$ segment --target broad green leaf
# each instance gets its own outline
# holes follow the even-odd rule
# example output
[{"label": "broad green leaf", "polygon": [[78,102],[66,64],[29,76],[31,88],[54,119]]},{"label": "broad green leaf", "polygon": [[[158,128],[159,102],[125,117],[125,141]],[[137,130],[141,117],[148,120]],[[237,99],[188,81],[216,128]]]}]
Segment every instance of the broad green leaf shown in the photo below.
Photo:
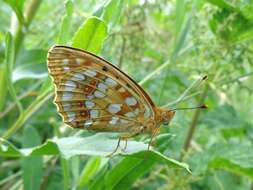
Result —
[{"label": "broad green leaf", "polygon": [[60,44],[65,44],[70,41],[70,34],[72,23],[72,19],[73,9],[74,9],[72,0],[68,0],[65,4],[65,9],[66,13],[63,17],[61,23],[60,31],[59,33],[57,42]]},{"label": "broad green leaf", "polygon": [[213,32],[223,39],[224,40],[232,43],[236,43],[246,41],[253,39],[253,25],[252,27],[253,20],[249,20],[243,16],[243,15],[240,11],[236,10],[232,10],[222,9],[223,10],[218,10],[213,14],[213,18],[210,21],[210,26]]},{"label": "broad green leaf", "polygon": [[199,175],[204,173],[209,169],[222,169],[226,171],[234,173],[239,175],[243,175],[253,179],[253,147],[248,145],[230,144],[225,145],[219,144],[221,145],[215,145],[213,146],[209,149],[201,153],[197,154],[190,158],[190,163],[193,167],[192,171],[193,171],[194,174]]},{"label": "broad green leaf", "polygon": [[[70,137],[62,138],[54,140],[49,140],[45,143],[39,146],[31,148],[21,149],[18,152],[14,151],[12,155],[8,152],[9,148],[13,148],[13,146],[8,147],[9,143],[5,143],[5,149],[0,149],[0,155],[4,156],[17,157],[21,155],[25,156],[40,155],[50,155],[55,154],[53,155],[61,154],[64,158],[68,159],[74,156],[79,155],[105,156],[107,156],[115,150],[118,141],[119,140],[115,139],[115,134],[101,133],[87,137]],[[132,141],[128,141],[127,149],[123,152],[117,152],[113,155],[121,154],[125,156],[129,156],[137,158],[142,160],[147,155],[149,159],[161,162],[163,162],[172,167],[179,168],[183,168],[188,169],[187,165],[167,157],[158,152],[153,150],[147,151],[148,144],[142,142]],[[2,142],[6,142],[6,141],[2,139]]]},{"label": "broad green leaf", "polygon": [[101,49],[103,44],[103,42],[107,36],[107,27],[104,21],[96,17],[89,17],[84,23],[78,30],[75,34],[72,41],[72,46],[74,47],[83,49],[94,53],[98,53]]},{"label": "broad green leaf", "polygon": [[181,163],[177,161],[164,156],[160,153],[154,151],[146,152],[148,151],[143,151],[141,152],[135,153],[133,154],[129,157],[127,157],[122,160],[112,168],[109,172],[105,173],[103,178],[105,179],[105,180],[97,182],[96,184],[93,184],[91,189],[106,189],[110,190],[125,189],[129,189],[129,188],[138,178],[142,176],[150,170],[157,162],[161,162],[168,165],[169,167],[178,168],[179,165],[182,168],[184,168],[189,171],[188,165]]},{"label": "broad green leaf", "polygon": [[[29,190],[35,190],[40,189],[40,187],[42,176],[42,172],[43,164],[42,157],[36,156],[29,156],[27,157],[23,157],[21,161],[24,189]],[[34,127],[29,126],[29,127],[24,128],[23,141],[23,147],[26,148],[41,144],[40,143],[40,137],[38,133]]]},{"label": "broad green leaf", "polygon": [[108,23],[109,27],[110,28],[114,26],[119,20],[122,14],[124,2],[124,0],[108,0],[103,10],[102,16],[101,17],[104,21]]},{"label": "broad green leaf", "polygon": [[244,175],[249,177],[253,180],[253,146],[248,146],[242,145],[235,144],[231,145],[223,146],[218,146],[213,148],[214,150],[212,159],[209,163],[209,167],[223,169],[240,175]]},{"label": "broad green leaf", "polygon": [[46,69],[46,66],[41,64],[36,65],[32,64],[24,64],[26,65],[17,66],[13,72],[12,79],[13,82],[17,82],[18,80],[25,79],[42,79],[47,77],[48,75],[48,73]]},{"label": "broad green leaf", "polygon": [[38,64],[42,64],[46,65],[47,51],[48,50],[42,49],[28,49],[26,50],[22,50],[22,51],[18,56],[16,61],[16,65],[20,66],[21,65],[30,64],[34,64],[34,66]]},{"label": "broad green leaf", "polygon": [[46,65],[46,59],[47,51],[39,49],[33,49],[29,50],[26,50],[24,51],[18,56],[12,76],[12,81],[15,82],[22,79],[36,79],[45,78],[48,74],[48,73]]},{"label": "broad green leaf", "polygon": [[21,151],[12,144],[4,139],[0,138],[0,156],[5,157],[19,157],[23,155]]}]

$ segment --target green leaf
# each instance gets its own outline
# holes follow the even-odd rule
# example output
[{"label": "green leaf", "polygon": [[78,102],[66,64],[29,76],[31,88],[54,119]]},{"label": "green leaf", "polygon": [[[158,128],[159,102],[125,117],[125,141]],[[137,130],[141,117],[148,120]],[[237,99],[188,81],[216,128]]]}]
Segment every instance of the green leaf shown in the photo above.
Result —
[{"label": "green leaf", "polygon": [[173,159],[166,157],[160,153],[155,151],[143,151],[136,153],[132,154],[128,157],[127,157],[122,160],[112,168],[109,172],[105,173],[103,179],[106,179],[105,180],[98,182],[94,185],[94,183],[91,189],[105,189],[112,190],[123,189],[121,190],[127,189],[140,177],[142,176],[150,170],[156,163],[160,162],[166,164],[170,167],[175,168],[183,168],[189,171],[188,165],[183,163],[181,163]]},{"label": "green leaf", "polygon": [[[42,157],[35,156],[37,157],[31,156],[27,156],[29,157],[23,157],[21,161],[23,181],[24,187],[24,189],[31,190],[33,190],[40,189],[40,185],[42,176],[42,170],[43,166]],[[27,127],[24,129],[23,140],[23,147],[25,148],[40,144],[40,137],[36,130],[32,127]]]},{"label": "green leaf", "polygon": [[243,175],[253,179],[253,146],[245,145],[233,144],[229,144],[225,145],[219,144],[220,145],[215,145],[213,146],[209,149],[199,154],[195,154],[192,158],[191,156],[190,162],[193,167],[193,171],[196,175],[200,175],[201,173],[205,173],[207,169],[213,168],[216,169],[222,169],[239,175]]},{"label": "green leaf", "polygon": [[249,177],[253,180],[253,146],[244,145],[232,144],[233,145],[221,146],[213,147],[214,151],[213,158],[209,163],[209,167],[223,169],[240,175],[244,175]]},{"label": "green leaf", "polygon": [[210,26],[213,32],[218,36],[224,40],[231,43],[238,43],[244,41],[248,41],[253,39],[253,25],[252,27],[253,20],[249,20],[243,16],[243,14],[238,10],[233,10],[221,9],[223,10],[218,10],[213,14],[213,18],[210,21]]},{"label": "green leaf", "polygon": [[17,0],[19,1],[13,0],[4,0],[4,2],[5,2],[12,8],[16,15],[20,23],[23,23],[24,21],[24,17],[22,11],[23,13],[23,8],[25,0]]},{"label": "green leaf", "polygon": [[[79,155],[105,156],[107,156],[115,150],[118,140],[111,137],[115,137],[115,134],[103,133],[99,133],[88,137],[72,137],[62,138],[54,140],[49,140],[45,143],[39,146],[31,148],[23,149],[18,150],[20,151],[14,151],[12,155],[7,151],[11,148],[13,148],[12,144],[9,148],[8,144],[4,139],[0,140],[6,145],[5,149],[0,149],[0,155],[5,156],[17,157],[21,155],[25,156],[40,155],[50,155],[55,154],[53,155],[61,154],[64,158],[68,159],[74,156]],[[188,170],[188,166],[175,160],[169,158],[156,151],[152,150],[147,152],[148,145],[142,142],[132,141],[128,141],[127,149],[123,152],[117,152],[113,155],[121,154],[124,156],[129,156],[137,158],[142,160],[146,155],[149,159],[157,161],[163,162],[172,167],[180,168],[184,168]]]},{"label": "green leaf", "polygon": [[88,183],[93,177],[96,173],[100,167],[101,162],[102,158],[97,156],[93,157],[91,157],[88,161],[83,169],[78,181],[79,181],[78,184],[78,188],[81,188],[88,184]]},{"label": "green leaf", "polygon": [[70,35],[72,23],[72,19],[73,9],[74,9],[72,0],[68,0],[65,4],[65,7],[66,13],[62,19],[61,24],[60,32],[59,33],[57,42],[60,44],[66,44],[69,40],[70,42]]},{"label": "green leaf", "polygon": [[0,64],[0,93],[1,91],[0,96],[0,111],[2,111],[5,105],[6,97],[8,89],[7,86],[8,86],[7,83],[7,69],[6,64]]},{"label": "green leaf", "polygon": [[20,114],[22,114],[23,110],[22,106],[17,97],[15,88],[12,82],[12,72],[15,60],[15,53],[14,40],[11,34],[9,33],[7,33],[6,36],[6,49],[5,53],[7,68],[7,81],[10,94],[12,97],[17,106],[18,106]]},{"label": "green leaf", "polygon": [[233,6],[226,1],[222,0],[207,0],[208,2],[214,5],[218,6],[218,7],[223,9],[223,8],[232,10],[233,8]]},{"label": "green leaf", "polygon": [[83,49],[89,51],[93,53],[97,53],[101,50],[103,43],[103,42],[107,36],[107,27],[104,21],[96,17],[89,17],[84,23],[78,30],[75,34],[72,41],[72,46],[74,47]]},{"label": "green leaf", "polygon": [[46,61],[47,51],[40,49],[33,49],[29,50],[22,51],[22,53],[18,56],[12,76],[12,81],[15,82],[22,79],[38,79],[46,77],[48,74],[48,73],[46,65]]},{"label": "green leaf", "polygon": [[34,64],[24,64],[26,65],[17,66],[13,72],[12,82],[16,82],[22,79],[42,79],[48,76],[45,65],[40,64],[35,66]]},{"label": "green leaf", "polygon": [[124,2],[124,0],[108,0],[103,10],[102,16],[101,17],[104,21],[108,23],[109,27],[110,28],[114,26],[119,20],[122,14]]}]

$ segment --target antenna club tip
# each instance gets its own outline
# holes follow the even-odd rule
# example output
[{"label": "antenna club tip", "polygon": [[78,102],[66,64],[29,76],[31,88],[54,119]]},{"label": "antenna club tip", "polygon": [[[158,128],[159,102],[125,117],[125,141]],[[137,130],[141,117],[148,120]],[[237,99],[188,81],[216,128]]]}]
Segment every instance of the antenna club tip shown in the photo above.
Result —
[{"label": "antenna club tip", "polygon": [[208,105],[206,104],[204,104],[200,106],[200,108],[205,109],[209,108],[208,107]]},{"label": "antenna club tip", "polygon": [[205,80],[209,77],[206,75],[204,76],[203,76],[202,80]]}]

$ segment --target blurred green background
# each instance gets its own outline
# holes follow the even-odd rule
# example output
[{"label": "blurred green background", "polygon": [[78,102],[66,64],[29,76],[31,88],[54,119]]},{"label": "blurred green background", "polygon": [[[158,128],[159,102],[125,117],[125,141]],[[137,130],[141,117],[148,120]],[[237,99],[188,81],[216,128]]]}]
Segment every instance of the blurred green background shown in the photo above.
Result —
[{"label": "blurred green background", "polygon": [[[170,0],[70,0],[65,2],[58,0],[2,0],[0,4],[0,172],[0,189],[23,189],[27,190],[48,189],[102,189],[111,190],[134,189],[149,190],[153,189],[166,190],[253,190],[253,78],[253,1],[249,0]],[[155,151],[146,152],[143,142],[148,142],[149,137],[144,135],[135,138],[129,145],[133,150],[124,155],[116,155],[110,158],[104,157],[105,153],[113,150],[118,140],[107,134],[98,134],[72,129],[64,125],[53,103],[53,86],[47,70],[46,57],[48,49],[55,44],[69,45],[90,51],[103,57],[119,67],[141,85],[149,94],[158,106],[168,105],[174,107],[174,103],[195,80],[207,74],[208,80],[192,90],[186,100],[180,103],[177,107],[191,107],[206,102],[209,106],[209,110],[178,111],[170,126],[162,126],[161,132],[158,136]]]}]

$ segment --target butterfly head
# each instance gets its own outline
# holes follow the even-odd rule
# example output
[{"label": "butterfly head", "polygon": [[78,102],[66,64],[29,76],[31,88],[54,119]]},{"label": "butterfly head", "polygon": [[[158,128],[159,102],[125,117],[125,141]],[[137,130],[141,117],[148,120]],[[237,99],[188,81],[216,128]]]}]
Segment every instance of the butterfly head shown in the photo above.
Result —
[{"label": "butterfly head", "polygon": [[168,125],[174,116],[175,114],[175,110],[171,110],[159,108],[158,110],[157,108],[157,119],[159,126],[160,124],[167,125]]}]

